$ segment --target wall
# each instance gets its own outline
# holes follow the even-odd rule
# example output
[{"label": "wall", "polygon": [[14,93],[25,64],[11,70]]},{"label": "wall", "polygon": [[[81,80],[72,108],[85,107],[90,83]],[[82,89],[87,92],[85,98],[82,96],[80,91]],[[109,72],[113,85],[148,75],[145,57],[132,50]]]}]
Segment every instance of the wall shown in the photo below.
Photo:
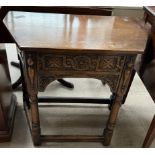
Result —
[{"label": "wall", "polygon": [[143,18],[144,13],[143,8],[144,7],[113,7],[113,15],[116,16],[125,16],[134,17],[138,17]]}]

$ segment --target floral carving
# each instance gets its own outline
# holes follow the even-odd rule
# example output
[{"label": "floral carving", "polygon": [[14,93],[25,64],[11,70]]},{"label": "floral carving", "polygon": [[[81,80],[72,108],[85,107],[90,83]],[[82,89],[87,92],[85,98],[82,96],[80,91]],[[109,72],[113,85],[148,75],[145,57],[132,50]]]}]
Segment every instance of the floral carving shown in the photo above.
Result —
[{"label": "floral carving", "polygon": [[106,75],[98,79],[101,79],[102,81],[103,82],[107,84],[109,85],[107,86],[109,86],[112,93],[115,93],[116,91],[117,86],[119,78],[119,76],[118,75],[114,75],[110,74],[112,75]]},{"label": "floral carving", "polygon": [[124,65],[124,63],[126,56],[112,56],[99,55],[89,54],[85,55],[79,54],[71,54],[73,55],[65,54],[44,54],[40,54],[42,53],[38,54],[38,86],[40,91],[44,91],[46,87],[48,84],[56,79],[61,78],[70,77],[75,78],[79,77],[82,78],[82,77],[87,78],[96,78],[101,80],[108,84],[112,92],[115,92],[119,79],[122,70]]},{"label": "floral carving", "polygon": [[112,72],[110,71],[116,72],[120,72],[122,66],[124,62],[125,56],[111,56],[95,55],[91,54],[82,56],[84,55],[80,54],[76,55],[69,55],[47,54],[39,54],[39,69],[41,70],[58,71],[70,71],[68,70],[77,71],[89,71],[104,72],[102,71],[108,72]]},{"label": "floral carving", "polygon": [[122,75],[123,76],[121,82],[122,80],[122,85],[120,85],[121,87],[120,86],[120,91],[122,94],[126,94],[125,93],[127,89],[128,85],[129,84],[131,75],[134,68],[134,64],[136,56],[130,56],[126,57],[126,58],[124,71]]},{"label": "floral carving", "polygon": [[55,79],[51,77],[47,77],[39,76],[38,79],[38,90],[42,92],[44,91],[49,84],[55,80]]}]

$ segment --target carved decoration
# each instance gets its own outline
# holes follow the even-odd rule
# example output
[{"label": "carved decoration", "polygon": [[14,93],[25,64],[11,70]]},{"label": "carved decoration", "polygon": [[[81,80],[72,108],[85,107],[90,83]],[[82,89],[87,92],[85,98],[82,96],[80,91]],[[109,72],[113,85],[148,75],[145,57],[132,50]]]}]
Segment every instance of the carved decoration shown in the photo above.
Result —
[{"label": "carved decoration", "polygon": [[37,87],[36,82],[36,74],[35,76],[36,72],[35,74],[36,66],[37,65],[33,62],[36,62],[36,55],[30,53],[28,54],[27,54],[25,58],[26,58],[27,70],[27,76],[29,79],[29,83],[26,83],[30,86],[28,87],[30,90],[30,93],[33,94],[31,92],[35,92],[33,91],[38,89],[35,87]]},{"label": "carved decoration", "polygon": [[[106,75],[104,76],[103,74],[103,77],[98,77],[97,79],[104,81],[109,86],[112,93],[115,93],[118,82],[119,76],[117,75],[112,75],[108,74],[110,75]],[[43,92],[50,83],[57,79],[57,78],[52,77],[48,76],[50,77],[39,76],[38,79],[38,90],[42,92]],[[61,78],[65,77],[65,75],[63,76],[64,75],[60,75],[62,76]],[[94,78],[96,78],[95,76]]]},{"label": "carved decoration", "polygon": [[131,75],[134,68],[134,64],[136,56],[127,56],[126,58],[124,72],[122,75],[123,76],[121,82],[122,80],[122,84],[120,86],[120,92],[121,94],[125,94],[127,89],[128,85],[129,84]]},{"label": "carved decoration", "polygon": [[38,79],[38,90],[42,92],[44,91],[49,84],[55,80],[53,77],[49,77],[39,76]]},{"label": "carved decoration", "polygon": [[112,93],[115,93],[116,91],[117,86],[119,78],[119,76],[118,75],[114,75],[110,74],[112,75],[104,75],[104,76],[99,78],[101,81],[107,84],[109,85],[107,86],[109,86]]},{"label": "carved decoration", "polygon": [[38,83],[39,91],[44,91],[48,84],[56,79],[60,78],[71,77],[76,78],[78,77],[83,78],[81,77],[87,78],[85,77],[92,78],[96,78],[101,80],[108,84],[112,92],[116,92],[116,89],[118,82],[120,74],[123,68],[126,56],[114,56],[110,55],[108,56],[100,55],[88,54],[83,56],[82,54],[71,54],[73,55],[65,54],[51,54],[39,53],[38,56]]},{"label": "carved decoration", "polygon": [[28,71],[28,75],[30,80],[30,84],[33,85],[34,81],[33,82],[34,78],[34,68],[33,70],[34,66],[33,67],[34,63],[30,55],[29,56],[28,60],[27,58]]},{"label": "carved decoration", "polygon": [[124,62],[125,56],[111,56],[95,55],[91,54],[82,56],[84,55],[80,54],[76,55],[69,55],[47,54],[39,54],[38,58],[39,60],[39,70],[54,71],[84,71],[107,72],[120,72],[123,64],[124,64]]}]

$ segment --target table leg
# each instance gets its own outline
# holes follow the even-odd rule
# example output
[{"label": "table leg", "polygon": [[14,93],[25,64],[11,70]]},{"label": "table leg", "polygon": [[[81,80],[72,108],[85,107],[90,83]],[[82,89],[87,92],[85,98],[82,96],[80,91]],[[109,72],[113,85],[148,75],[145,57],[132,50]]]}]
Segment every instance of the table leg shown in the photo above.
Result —
[{"label": "table leg", "polygon": [[32,125],[32,136],[34,145],[40,145],[41,143],[41,138],[40,133],[41,135],[40,123],[39,116],[38,101],[37,94],[34,92],[33,91],[30,95],[31,105],[31,109]]},{"label": "table leg", "polygon": [[131,84],[134,73],[133,68],[134,70],[134,63],[136,56],[130,56],[126,58],[126,60],[125,65],[121,76],[118,87],[116,91],[116,95],[114,101],[112,105],[112,109],[111,109],[109,117],[107,123],[106,127],[103,134],[104,136],[104,140],[103,144],[106,146],[110,144],[112,136],[116,122],[117,117],[118,113],[123,101],[124,101],[124,97],[127,96],[127,93]]},{"label": "table leg", "polygon": [[34,145],[40,145],[41,143],[41,134],[40,121],[39,116],[38,99],[38,79],[36,68],[37,68],[37,58],[35,54],[28,53],[25,58],[26,62],[26,67],[27,71],[26,72],[27,84],[28,91],[30,104],[31,120],[32,122],[31,131]]},{"label": "table leg", "polygon": [[125,102],[129,91],[133,80],[136,72],[134,68],[129,82],[129,83],[128,87],[123,97],[122,104],[126,103]]},{"label": "table leg", "polygon": [[103,144],[104,146],[108,146],[110,144],[113,132],[115,126],[118,113],[121,106],[121,102],[122,102],[121,98],[118,96],[116,96],[115,100],[112,107],[108,121],[105,129],[104,130],[103,136],[104,134],[104,140]]},{"label": "table leg", "polygon": [[[24,75],[22,62],[19,54],[18,57],[20,64],[19,62],[21,73],[21,78],[23,94],[23,98],[24,108],[26,112],[25,106],[26,106],[31,110],[32,126],[31,128],[32,132],[31,130],[34,145],[39,145],[41,144],[40,135],[41,131],[40,130],[40,124],[39,115],[38,102],[37,93],[34,88],[36,87],[36,82],[31,83],[31,88],[29,83],[29,89],[28,91],[26,85],[25,81],[25,77]],[[29,66],[29,69],[33,69],[34,65],[34,64],[31,66]],[[29,77],[33,78],[34,81],[34,76],[28,74]]]},{"label": "table leg", "polygon": [[155,114],[148,130],[147,134],[143,143],[143,147],[142,145],[143,148],[147,148],[151,146],[152,143],[155,138]]}]

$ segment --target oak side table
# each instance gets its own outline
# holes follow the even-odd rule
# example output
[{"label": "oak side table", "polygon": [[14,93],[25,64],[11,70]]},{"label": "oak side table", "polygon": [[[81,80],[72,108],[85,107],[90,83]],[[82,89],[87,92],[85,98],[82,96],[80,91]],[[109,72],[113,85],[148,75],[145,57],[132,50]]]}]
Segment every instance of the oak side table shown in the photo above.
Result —
[{"label": "oak side table", "polygon": [[[105,145],[109,145],[111,140],[115,125],[117,116],[128,87],[131,81],[132,71],[133,73],[135,59],[137,54],[143,54],[147,42],[148,30],[145,26],[145,23],[141,19],[135,18],[108,16],[78,15],[51,13],[43,13],[21,12],[10,11],[4,19],[4,23],[18,47],[18,55],[21,65],[21,70],[23,82],[23,91],[27,99],[24,101],[25,109],[33,139],[34,145],[39,145],[45,141],[100,141]],[[39,102],[74,103],[103,103],[113,104],[109,116],[103,135],[92,136],[94,135],[44,135],[41,131],[39,115]],[[49,83],[58,78],[71,78],[94,78],[102,80],[108,84],[114,97],[109,99],[70,98],[38,97],[38,91],[44,91]]]}]

